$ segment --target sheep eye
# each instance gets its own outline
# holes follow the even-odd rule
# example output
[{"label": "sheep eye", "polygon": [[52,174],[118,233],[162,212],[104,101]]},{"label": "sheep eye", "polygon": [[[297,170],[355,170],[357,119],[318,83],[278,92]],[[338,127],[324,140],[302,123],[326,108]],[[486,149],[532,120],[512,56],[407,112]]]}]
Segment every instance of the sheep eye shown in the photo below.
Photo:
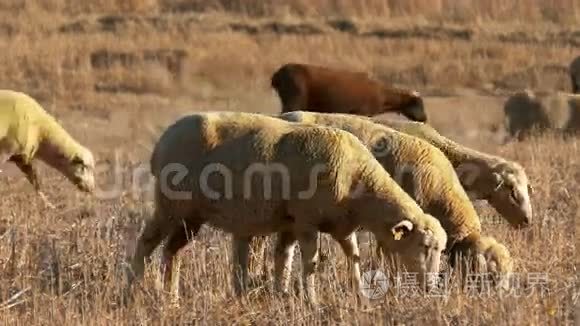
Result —
[{"label": "sheep eye", "polygon": [[83,160],[79,157],[74,157],[71,162],[72,164],[77,165],[84,165],[84,164]]}]

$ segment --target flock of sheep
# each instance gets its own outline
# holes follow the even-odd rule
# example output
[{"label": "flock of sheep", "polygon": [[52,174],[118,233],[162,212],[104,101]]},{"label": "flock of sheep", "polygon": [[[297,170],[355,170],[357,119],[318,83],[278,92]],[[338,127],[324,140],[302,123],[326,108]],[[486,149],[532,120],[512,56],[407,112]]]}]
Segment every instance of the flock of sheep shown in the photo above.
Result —
[{"label": "flock of sheep", "polygon": [[510,97],[505,104],[504,108],[505,118],[505,126],[511,137],[515,137],[520,140],[523,140],[533,133],[537,133],[549,130],[555,130],[563,133],[566,135],[580,133],[580,55],[571,62],[569,69],[572,89],[572,93],[560,92],[544,92],[525,90],[518,92]]},{"label": "flock of sheep", "polygon": [[[264,243],[251,241],[276,233],[274,285],[277,291],[287,294],[295,245],[300,244],[305,292],[311,304],[317,302],[314,283],[316,267],[320,257],[317,239],[324,232],[338,242],[348,259],[357,293],[361,291],[360,258],[356,232],[363,229],[375,234],[378,254],[398,256],[405,271],[416,272],[421,285],[426,289],[437,286],[442,256],[447,255],[450,269],[487,273],[498,289],[508,288],[513,266],[509,250],[491,236],[483,234],[479,217],[471,200],[485,200],[515,228],[528,226],[532,218],[531,187],[523,167],[516,162],[468,148],[443,136],[428,124],[421,97],[418,92],[384,85],[364,74],[300,64],[285,64],[272,75],[272,85],[281,99],[282,113],[273,115],[239,112],[194,113],[176,121],[161,134],[151,154],[150,165],[155,181],[155,213],[147,222],[127,265],[125,294],[130,295],[132,284],[143,275],[146,262],[155,248],[163,242],[161,271],[172,295],[178,296],[178,269],[174,257],[196,234],[203,225],[210,225],[232,235],[234,289],[239,296],[247,290],[250,246]],[[82,191],[91,192],[95,189],[94,158],[90,150],[78,143],[30,96],[16,91],[2,90],[0,94],[0,163],[13,162],[19,167],[47,205],[51,205],[41,193],[40,181],[32,163],[36,157],[61,172]],[[532,129],[539,112],[546,114],[551,102],[540,102],[532,92],[524,92],[505,102],[509,130],[516,132],[513,122],[526,121],[521,126]],[[566,128],[578,127],[580,95],[558,93],[568,99],[569,116]],[[570,67],[573,90],[580,92],[580,56]],[[397,112],[414,121],[396,121],[373,116],[387,112]],[[521,103],[537,103],[530,110]]]}]

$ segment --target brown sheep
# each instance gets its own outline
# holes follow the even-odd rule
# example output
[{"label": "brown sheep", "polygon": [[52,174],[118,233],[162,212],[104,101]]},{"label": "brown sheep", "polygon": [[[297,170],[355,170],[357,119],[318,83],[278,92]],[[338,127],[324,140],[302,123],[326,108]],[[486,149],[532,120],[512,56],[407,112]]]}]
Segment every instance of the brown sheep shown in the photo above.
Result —
[{"label": "brown sheep", "polygon": [[511,137],[514,137],[520,141],[525,139],[535,132],[540,133],[550,130],[555,130],[567,133],[577,132],[580,128],[580,94],[574,94],[559,92],[536,92],[529,90],[525,90],[512,95],[506,102],[504,106],[505,120],[505,126]]},{"label": "brown sheep", "polygon": [[336,70],[330,68],[304,64],[290,63],[282,66],[272,75],[271,85],[276,91],[282,103],[282,113],[298,110],[333,113],[347,113],[365,116],[372,116],[390,112],[399,112],[411,120],[423,122],[427,121],[422,98],[418,92],[386,85],[376,80],[369,78],[365,73]]},{"label": "brown sheep", "polygon": [[580,56],[577,56],[571,63],[569,67],[569,71],[571,80],[572,89],[572,93],[579,94],[580,92]]}]

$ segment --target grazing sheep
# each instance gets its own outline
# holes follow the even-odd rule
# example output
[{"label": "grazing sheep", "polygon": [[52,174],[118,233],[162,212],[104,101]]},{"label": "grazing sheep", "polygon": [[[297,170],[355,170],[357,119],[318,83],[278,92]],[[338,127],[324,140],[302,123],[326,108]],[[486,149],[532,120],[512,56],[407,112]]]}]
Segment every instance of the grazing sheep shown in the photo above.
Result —
[{"label": "grazing sheep", "polygon": [[569,70],[571,80],[572,92],[572,93],[579,94],[580,94],[580,56],[578,56],[570,63]]},{"label": "grazing sheep", "polygon": [[574,94],[559,92],[536,92],[529,90],[525,90],[514,94],[507,100],[504,106],[505,120],[505,126],[511,137],[516,137],[520,142],[535,132],[543,133],[547,130],[558,130],[566,134],[578,132],[580,129],[580,94]]},{"label": "grazing sheep", "polygon": [[[248,244],[252,237],[278,233],[279,247],[290,248],[298,239],[302,252],[304,286],[309,300],[316,302],[313,273],[317,260],[317,242],[318,232],[330,233],[341,245],[352,266],[355,285],[360,285],[358,247],[354,232],[359,226],[367,229],[401,255],[404,265],[421,275],[439,270],[440,254],[446,244],[446,235],[438,220],[425,213],[390,177],[366,148],[352,135],[338,129],[297,124],[258,114],[226,112],[196,114],[180,119],[163,133],[153,151],[151,159],[151,170],[156,180],[156,209],[152,220],[148,221],[138,243],[130,265],[134,274],[128,273],[128,286],[144,272],[144,260],[164,238],[168,238],[163,254],[162,267],[166,272],[165,281],[173,287],[177,285],[172,269],[173,257],[205,223],[232,234],[234,245],[234,287],[238,295],[245,292],[247,277]],[[280,270],[276,283],[282,287],[286,273]],[[170,186],[167,179],[172,172],[177,172]],[[251,178],[256,172],[264,178]],[[177,287],[170,291],[176,295]]]},{"label": "grazing sheep", "polygon": [[95,186],[94,175],[94,159],[91,151],[81,145],[67,133],[63,127],[32,98],[24,93],[8,90],[0,90],[0,163],[11,162],[15,163],[35,189],[47,206],[54,207],[40,190],[41,186],[38,174],[32,164],[33,160],[37,158],[59,171],[81,190],[87,192],[92,192]]},{"label": "grazing sheep", "polygon": [[423,123],[399,121],[375,118],[374,121],[399,131],[425,140],[441,150],[447,157],[454,167],[462,185],[472,199],[485,200],[514,227],[524,227],[529,225],[533,217],[532,207],[530,197],[532,189],[524,169],[521,165],[516,162],[507,160],[501,157],[483,153],[461,145],[441,135],[432,127]]},{"label": "grazing sheep", "polygon": [[423,122],[427,120],[422,98],[418,92],[385,85],[377,80],[373,80],[363,73],[338,70],[312,65],[290,63],[282,66],[272,75],[271,85],[276,91],[282,103],[282,112],[301,110],[319,112],[327,112],[348,113],[366,116],[373,116],[388,112],[399,112],[411,120]]},{"label": "grazing sheep", "polygon": [[[454,267],[459,254],[472,260],[485,263],[477,267],[492,274],[501,287],[505,287],[512,269],[512,262],[508,250],[493,238],[481,236],[481,228],[479,216],[462,186],[452,165],[443,152],[425,140],[403,133],[374,122],[370,118],[343,114],[331,114],[298,111],[281,114],[280,118],[289,121],[314,124],[339,128],[351,133],[370,149],[383,167],[419,205],[424,211],[438,219],[447,233],[448,239],[446,251],[451,259],[451,266]],[[379,253],[389,247],[378,238]]]}]

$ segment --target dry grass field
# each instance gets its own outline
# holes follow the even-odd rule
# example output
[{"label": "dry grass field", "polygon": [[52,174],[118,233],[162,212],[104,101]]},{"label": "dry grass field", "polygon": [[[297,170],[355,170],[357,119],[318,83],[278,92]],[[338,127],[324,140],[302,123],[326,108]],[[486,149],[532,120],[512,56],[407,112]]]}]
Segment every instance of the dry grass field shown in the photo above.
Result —
[{"label": "dry grass field", "polygon": [[[53,170],[40,164],[45,190],[58,209],[47,211],[19,171],[7,164],[0,175],[0,321],[3,325],[263,324],[524,325],[572,325],[579,315],[578,245],[580,205],[580,139],[544,135],[519,143],[503,143],[502,106],[508,94],[524,88],[570,91],[567,66],[580,51],[580,2],[573,0],[477,0],[470,2],[446,0],[283,0],[92,0],[1,0],[0,5],[0,87],[18,90],[32,95],[77,138],[92,149],[97,158],[99,192],[93,198],[82,194]],[[154,289],[158,275],[155,258],[138,288],[134,303],[126,307],[118,305],[120,265],[153,206],[147,190],[149,154],[157,132],[180,115],[195,111],[232,110],[275,113],[281,105],[269,85],[270,74],[281,64],[292,60],[365,71],[382,80],[417,89],[423,94],[431,124],[443,134],[466,145],[521,162],[535,189],[533,196],[534,222],[524,230],[511,229],[487,204],[476,203],[486,233],[495,235],[512,253],[521,285],[504,297],[491,292],[478,295],[461,289],[452,280],[444,297],[391,293],[365,307],[358,307],[352,290],[348,288],[346,262],[339,246],[332,244],[334,254],[317,279],[322,305],[313,310],[299,298],[281,299],[271,292],[271,274],[242,300],[234,298],[230,278],[229,237],[208,227],[182,253],[180,305],[173,305],[167,295]],[[369,249],[363,246],[363,272],[370,268]],[[268,256],[268,273],[272,273],[273,259]],[[294,276],[299,276],[300,264],[295,265]]]}]

